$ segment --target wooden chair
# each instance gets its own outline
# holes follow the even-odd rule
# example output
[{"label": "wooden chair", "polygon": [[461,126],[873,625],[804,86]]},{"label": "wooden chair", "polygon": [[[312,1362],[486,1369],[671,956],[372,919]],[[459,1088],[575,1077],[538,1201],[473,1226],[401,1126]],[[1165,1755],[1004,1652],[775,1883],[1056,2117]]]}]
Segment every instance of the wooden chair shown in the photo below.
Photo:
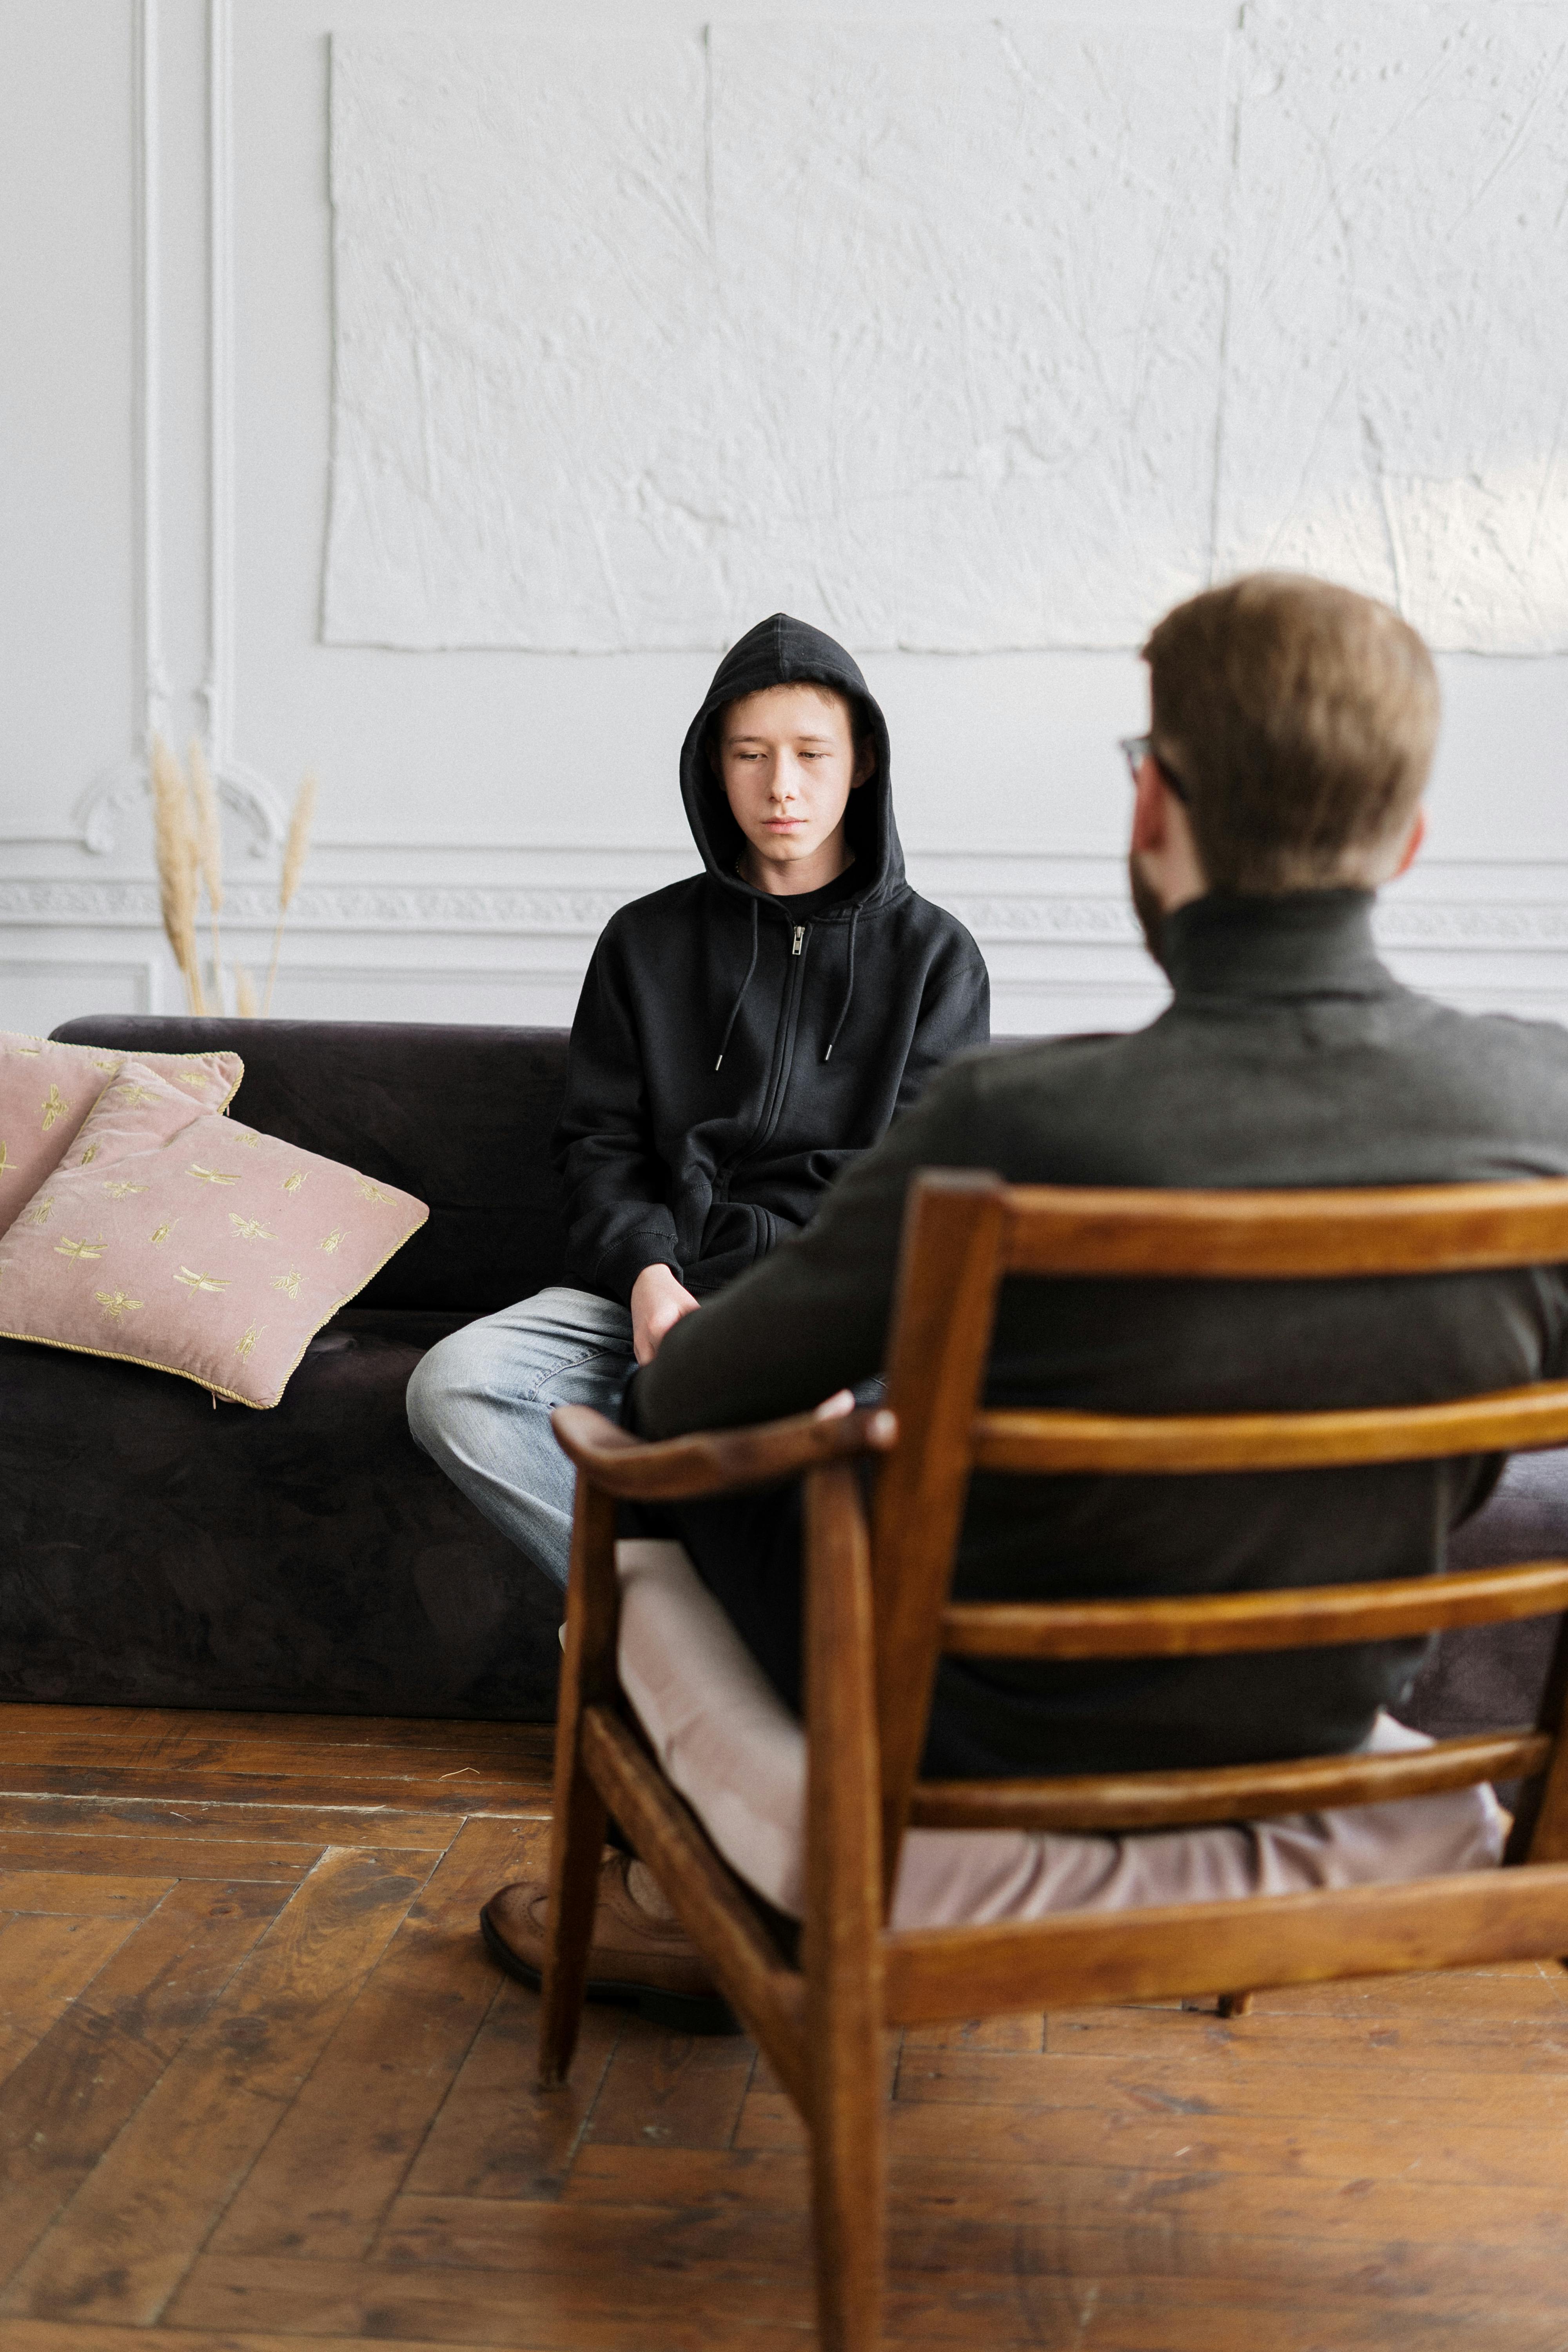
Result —
[{"label": "wooden chair", "polygon": [[[1568,1560],[1397,1581],[1142,1601],[952,1605],[952,1561],[970,1472],[1186,1473],[1396,1461],[1559,1444],[1568,1439],[1568,1382],[1400,1409],[1157,1418],[980,1408],[998,1281],[1007,1274],[1264,1279],[1447,1273],[1568,1261],[1568,1181],[1376,1191],[1213,1193],[1010,1188],[987,1174],[931,1171],[912,1187],[889,1346],[888,1410],[643,1444],[584,1408],[558,1410],[553,1423],[579,1473],[557,1748],[549,1945],[542,1992],[540,2080],[562,2081],[576,2042],[605,1811],[613,1810],[785,2084],[810,2132],[821,2340],[830,2352],[868,2352],[879,2340],[885,2189],[880,2029],[1048,2006],[1149,2000],[1345,1978],[1568,1955],[1568,1748],[1562,1737],[1568,1670],[1567,1619],[1537,1726],[1440,1741],[1422,1752],[1066,1779],[928,1782],[917,1779],[938,1655],[1069,1659],[1206,1654],[1375,1641],[1564,1610]],[[671,1500],[805,1475],[807,1895],[798,1968],[787,1959],[753,1900],[651,1759],[616,1682],[616,1500]],[[1513,1777],[1528,1782],[1505,1870],[1326,1892],[893,1933],[886,1921],[907,1825],[1091,1832],[1223,1822],[1390,1801]],[[868,1527],[852,1455],[881,1454]]]}]

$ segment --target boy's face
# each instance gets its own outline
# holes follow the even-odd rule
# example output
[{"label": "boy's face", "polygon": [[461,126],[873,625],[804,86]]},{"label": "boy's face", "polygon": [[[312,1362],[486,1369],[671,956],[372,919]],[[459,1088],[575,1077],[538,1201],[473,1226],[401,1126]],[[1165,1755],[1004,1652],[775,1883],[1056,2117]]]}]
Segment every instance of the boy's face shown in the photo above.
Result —
[{"label": "boy's face", "polygon": [[848,794],[870,775],[876,756],[869,742],[856,750],[847,699],[831,689],[806,684],[772,686],[731,703],[723,713],[715,762],[732,813],[749,845],[748,866],[758,861],[796,890],[819,887],[815,872],[781,873],[833,864],[820,880],[831,880],[847,861],[842,837]]}]

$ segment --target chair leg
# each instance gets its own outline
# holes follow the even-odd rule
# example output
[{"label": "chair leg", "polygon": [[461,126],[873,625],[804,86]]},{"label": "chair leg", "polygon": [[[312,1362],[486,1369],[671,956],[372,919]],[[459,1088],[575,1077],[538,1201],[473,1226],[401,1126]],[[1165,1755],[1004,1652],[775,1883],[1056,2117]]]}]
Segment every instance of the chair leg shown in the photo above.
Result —
[{"label": "chair leg", "polygon": [[584,1706],[614,1693],[617,1596],[614,1561],[615,1504],[583,1478],[579,1482],[574,1518],[565,1645],[560,1679],[552,1808],[550,1882],[538,2050],[538,2076],[542,2088],[554,2088],[564,2081],[575,2049],[584,2002],[607,1814],[606,1806],[582,1763],[581,1731]]},{"label": "chair leg", "polygon": [[1247,2015],[1251,2010],[1255,1996],[1251,1990],[1221,1995],[1218,2000],[1217,2013],[1221,2018],[1226,2019]]},{"label": "chair leg", "polygon": [[872,1619],[864,1522],[852,1474],[837,1468],[812,1474],[806,1491],[808,1795],[807,1894],[803,1948],[814,2217],[820,2341],[825,2352],[874,2352],[879,2339],[885,2253],[886,2155],[881,2066],[882,2020],[880,1818],[872,1657]]},{"label": "chair leg", "polygon": [[887,2167],[880,2036],[847,2032],[836,2037],[830,2027],[826,2050],[819,2046],[810,2054],[815,2107],[811,2128],[812,2186],[819,2334],[823,2352],[874,2352],[879,2344],[885,2255]]},{"label": "chair leg", "polygon": [[538,2049],[538,2074],[542,2088],[555,2088],[564,2082],[574,2053],[585,1994],[590,1948],[607,1818],[606,1807],[578,1763],[564,1792],[557,1786],[552,1836],[550,1885]]}]

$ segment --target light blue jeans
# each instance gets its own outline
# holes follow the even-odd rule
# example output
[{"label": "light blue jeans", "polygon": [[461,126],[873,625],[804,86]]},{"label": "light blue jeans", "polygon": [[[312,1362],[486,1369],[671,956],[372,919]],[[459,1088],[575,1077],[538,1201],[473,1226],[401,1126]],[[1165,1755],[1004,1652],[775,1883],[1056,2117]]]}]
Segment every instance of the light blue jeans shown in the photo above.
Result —
[{"label": "light blue jeans", "polygon": [[583,1403],[615,1418],[635,1362],[630,1314],[616,1304],[574,1288],[553,1286],[448,1336],[426,1351],[408,1383],[405,1410],[416,1443],[502,1532],[563,1589],[567,1583],[575,1473],[554,1438],[548,1416],[554,1406]]}]

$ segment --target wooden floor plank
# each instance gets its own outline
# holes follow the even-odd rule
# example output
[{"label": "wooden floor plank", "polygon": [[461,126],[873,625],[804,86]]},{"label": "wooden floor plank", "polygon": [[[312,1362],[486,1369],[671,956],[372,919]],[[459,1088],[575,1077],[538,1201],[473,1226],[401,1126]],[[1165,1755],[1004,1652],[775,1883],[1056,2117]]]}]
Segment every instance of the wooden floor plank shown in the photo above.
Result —
[{"label": "wooden floor plank", "polygon": [[285,1801],[275,1803],[146,1795],[63,1795],[14,1790],[0,1794],[0,1834],[47,1832],[91,1839],[105,1845],[113,1838],[166,1834],[216,1840],[227,1836],[307,1843],[318,1849],[329,1844],[444,1851],[457,1833],[461,1820],[448,1811],[425,1812],[395,1805],[320,1805]]},{"label": "wooden floor plank", "polygon": [[585,2140],[597,2144],[658,2145],[690,2148],[729,2147],[750,2085],[755,2055],[753,2044],[739,2036],[695,2037],[670,2034],[627,2019],[587,2124]]},{"label": "wooden floor plank", "polygon": [[488,1821],[468,1822],[447,1853],[363,1987],[210,2242],[214,2251],[248,2254],[288,2253],[296,2259],[357,2259],[367,2252],[480,2027],[502,1980],[479,1942],[477,1912],[495,1889],[537,1862],[542,1838],[535,1825]]},{"label": "wooden floor plank", "polygon": [[0,1868],[0,1913],[25,1913],[134,1920],[153,1911],[175,1882],[172,1875],[151,1876],[100,1874],[89,1875],[68,1870]]},{"label": "wooden floor plank", "polygon": [[[119,1948],[17,2067],[0,2091],[0,2284],[10,2278],[112,2144],[122,2126],[193,2032],[212,2011],[239,1964],[281,1907],[286,1893],[252,1883],[228,1887],[184,1882],[142,1923],[50,1922],[115,1936]],[[0,2320],[0,2341],[13,2323]]]},{"label": "wooden floor plank", "polygon": [[293,1885],[318,1862],[326,1843],[240,1838],[211,1839],[194,1834],[125,1834],[107,1838],[98,1832],[19,1831],[0,1827],[0,1885],[5,1872],[121,1877],[132,1874],[174,1878],[199,1877],[227,1882],[248,1880]]},{"label": "wooden floor plank", "polygon": [[1438,2011],[1418,2023],[1407,2019],[1259,2013],[1228,2021],[1189,2012],[1132,2009],[1051,2013],[1047,2021],[1047,2053],[1055,2057],[1084,2056],[1135,2061],[1155,2053],[1169,2061],[1207,2065],[1261,2057],[1284,2069],[1375,2063],[1383,2067],[1429,2070],[1436,2064],[1461,2066],[1468,2072],[1519,2073],[1522,2065],[1568,2070],[1568,2015],[1547,2002],[1522,2030],[1510,1998],[1500,2015],[1490,2017],[1470,2011],[1450,2018]]},{"label": "wooden floor plank", "polygon": [[[1568,2220],[1568,2123],[1500,2122],[1488,2128],[1465,2120],[1385,2118],[1361,2109],[1341,2116],[1178,2116],[1157,2117],[1125,2107],[900,2102],[889,2118],[889,2145],[895,2156],[914,2159],[927,2154],[962,2153],[992,2163],[1037,2162],[1171,2171],[1185,2168],[1216,2175],[1345,2181],[1355,2178],[1509,2189],[1559,2186]],[[804,2126],[783,2094],[749,2099],[734,2138],[737,2148],[804,2147]]]},{"label": "wooden floor plank", "polygon": [[385,1857],[334,1848],[294,1895],[236,1973],[220,2013],[199,2025],[160,2076],[113,2145],[0,2298],[0,2312],[45,2317],[81,2315],[144,2326],[153,2322],[241,2182],[420,1890],[424,1871],[389,1871]]},{"label": "wooden floor plank", "polygon": [[10,1753],[13,1745],[27,1739],[53,1747],[67,1739],[100,1738],[121,1752],[169,1747],[181,1741],[264,1741],[282,1756],[297,1754],[308,1762],[327,1748],[369,1745],[394,1746],[406,1751],[456,1748],[475,1753],[516,1748],[548,1761],[552,1752],[553,1731],[551,1725],[481,1719],[285,1714],[239,1710],[54,1706],[5,1701],[0,1704],[0,1752]]},{"label": "wooden floor plank", "polygon": [[50,1743],[6,1742],[0,1715],[0,1776],[13,1761],[33,1765],[41,1761],[66,1770],[110,1761],[144,1772],[212,1768],[234,1773],[292,1775],[316,1784],[339,1777],[361,1781],[379,1778],[401,1785],[468,1778],[485,1783],[520,1779],[534,1782],[548,1779],[549,1765],[530,1741],[451,1742],[436,1748],[398,1741],[334,1740],[297,1754],[267,1738],[180,1735],[125,1747],[108,1740],[63,1737]]},{"label": "wooden floor plank", "polygon": [[522,2200],[554,2199],[561,2194],[626,2018],[622,2010],[594,2004],[585,2006],[575,2059],[566,2085],[542,2093],[535,2079],[539,1998],[514,1982],[505,1981],[407,2179],[410,2192]]},{"label": "wooden floor plank", "polygon": [[620,2231],[605,2229],[585,2251],[583,2239],[541,2244],[531,2223],[562,2214],[562,2207],[536,2203],[512,2210],[531,2217],[529,2241],[537,2259],[531,2267],[467,2269],[447,2265],[294,2263],[277,2258],[203,2256],[195,2264],[169,2313],[169,2326],[242,2328],[252,2325],[392,2338],[426,2335],[446,2343],[532,2348],[563,2344],[598,2352],[618,2329],[627,2352],[711,2352],[740,2341],[750,2347],[809,2352],[812,2302],[809,2273],[797,2260],[710,2262],[694,2250],[683,2257],[675,2251],[676,2230],[664,2214],[657,2243],[640,2233],[634,2216]]},{"label": "wooden floor plank", "polygon": [[1046,2019],[1037,2011],[910,2028],[904,2032],[906,2049],[937,2051],[952,2049],[1002,2053],[1039,2053],[1045,2046]]},{"label": "wooden floor plank", "polygon": [[[0,2322],[0,2352],[366,2352],[366,2347],[388,2343],[393,2339],[356,2336],[265,2332],[154,2327],[129,2336],[125,2329],[111,2324],[15,2318]],[[398,2352],[447,2352],[435,2338],[396,2338]]]},{"label": "wooden floor plank", "polygon": [[[1403,2291],[1448,2292],[1489,2284],[1517,2301],[1528,2292],[1557,2294],[1566,2201],[1561,2189],[1490,2189],[1374,2180],[1248,2179],[1179,2167],[1142,2169],[894,2154],[889,2209],[895,2238],[910,2248],[977,2270],[996,2263],[1005,2273],[1024,2258],[1044,2270],[1106,2276],[1146,2274],[1308,2280],[1321,2270],[1323,2284],[1352,2285],[1381,2265]],[[811,2182],[805,2150],[724,2152],[592,2145],[581,2150],[563,2203],[602,2205],[610,2215],[658,2206],[676,2213],[720,2209],[806,2212]]]},{"label": "wooden floor plank", "polygon": [[[1047,2111],[1074,2106],[1111,2117],[1127,2112],[1194,2117],[1366,2118],[1426,2132],[1434,2126],[1435,2110],[1450,2112],[1458,2123],[1551,2134],[1568,2128],[1568,2071],[1470,2071],[1461,2064],[1381,2065],[1373,2059],[1356,2067],[1328,2063],[1317,2067],[1280,2066],[1267,2051],[1236,2053],[1209,2069],[1155,2053],[1136,2059],[983,2054],[911,2049],[907,2041],[896,2082],[900,2100],[969,2105],[992,2103]],[[1521,2037],[1517,2054],[1522,2063],[1529,2054],[1529,2038]]]},{"label": "wooden floor plank", "polygon": [[[1467,2298],[1374,2308],[1363,2297],[1327,2296],[1316,2313],[1303,2311],[1292,2293],[1239,2291],[1220,2302],[1185,2280],[1075,2281],[1042,2276],[994,2284],[969,2277],[954,2282],[957,2331],[941,2326],[944,2315],[896,2281],[890,2300],[889,2343],[960,2341],[993,2347],[1073,2347],[1073,2352],[1560,2352],[1563,2336],[1558,2316]],[[600,2316],[584,2327],[569,2314],[531,2311],[510,2341],[533,2352],[709,2352],[719,2339],[703,2339],[700,2315],[661,2324],[642,2315],[630,2323]],[[398,2344],[401,2352],[435,2352],[437,2343],[496,2344],[497,2337],[456,2331],[447,2336],[322,2334],[315,2327],[285,2333],[182,2326],[141,2332],[133,2341],[152,2352],[362,2352],[366,2346]],[[3,2352],[131,2352],[124,2330],[100,2325],[16,2319],[6,2323]],[[812,2339],[800,2326],[781,2326],[765,2315],[748,2323],[738,2319],[725,2341],[752,2352],[806,2352]]]},{"label": "wooden floor plank", "polygon": [[548,1817],[550,1776],[522,1771],[506,1779],[400,1780],[392,1775],[364,1776],[230,1770],[225,1767],[150,1765],[136,1768],[105,1762],[65,1768],[41,1763],[7,1763],[0,1772],[5,1789],[15,1794],[158,1796],[169,1800],[218,1799],[239,1803],[300,1803],[322,1807],[382,1808],[393,1803],[459,1819],[475,1812],[521,1818]]},{"label": "wooden floor plank", "polygon": [[100,1917],[34,1914],[9,1914],[0,1918],[0,2081],[6,2077],[100,1969],[134,1927],[130,1916]]}]

